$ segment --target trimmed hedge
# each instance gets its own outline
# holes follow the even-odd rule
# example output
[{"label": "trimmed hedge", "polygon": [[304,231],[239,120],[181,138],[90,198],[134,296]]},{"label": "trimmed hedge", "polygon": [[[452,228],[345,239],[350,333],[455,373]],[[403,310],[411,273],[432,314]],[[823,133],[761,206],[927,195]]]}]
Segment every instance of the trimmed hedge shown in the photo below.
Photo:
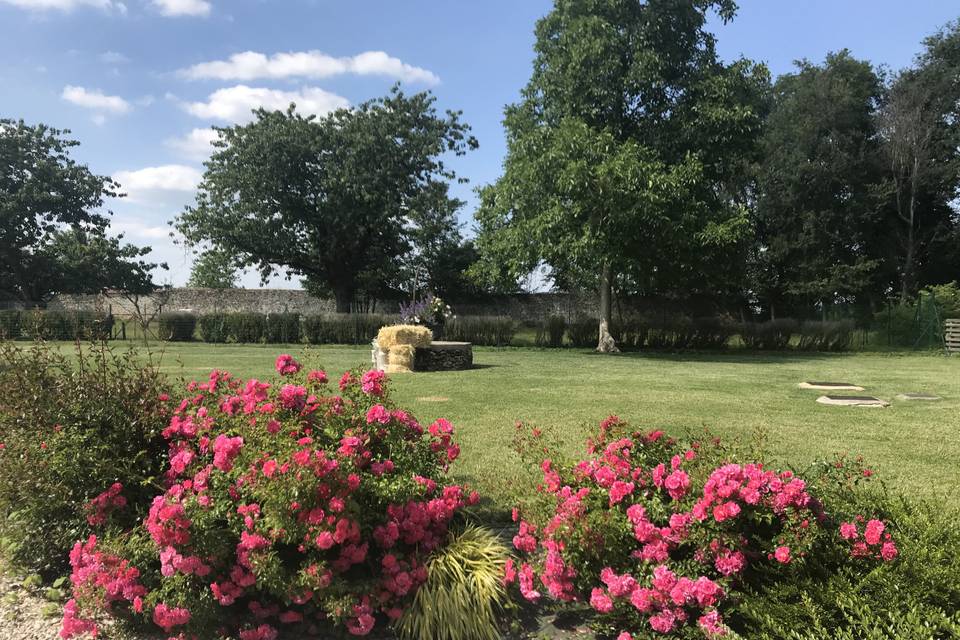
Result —
[{"label": "trimmed hedge", "polygon": [[564,337],[566,330],[566,321],[564,317],[555,315],[547,318],[538,326],[535,342],[537,346],[555,348],[563,346]]},{"label": "trimmed hedge", "polygon": [[197,316],[194,314],[181,312],[179,313],[165,313],[160,315],[158,319],[159,329],[159,339],[166,341],[186,342],[194,340],[193,339],[197,324]]},{"label": "trimmed hedge", "polygon": [[18,310],[0,310],[0,339],[15,339],[21,336],[21,312]]},{"label": "trimmed hedge", "polygon": [[94,339],[100,340],[110,339],[114,320],[112,316],[87,311],[65,311],[35,310],[35,311],[18,311],[19,337],[39,338],[46,340],[55,340],[68,341]]},{"label": "trimmed hedge", "polygon": [[227,331],[226,314],[219,313],[202,315],[198,318],[198,322],[200,337],[203,342],[210,343],[226,343],[228,335]]},{"label": "trimmed hedge", "polygon": [[377,314],[326,314],[322,315],[308,316],[303,318],[302,332],[306,341],[311,344],[367,344],[371,342],[382,327],[397,323],[397,317]]},{"label": "trimmed hedge", "polygon": [[271,313],[266,316],[264,328],[264,340],[268,343],[299,343],[301,339],[301,322],[299,313]]},{"label": "trimmed hedge", "polygon": [[470,342],[479,346],[508,346],[512,341],[518,329],[518,324],[513,319],[503,316],[459,316],[448,322],[444,329],[444,336],[445,340]]}]

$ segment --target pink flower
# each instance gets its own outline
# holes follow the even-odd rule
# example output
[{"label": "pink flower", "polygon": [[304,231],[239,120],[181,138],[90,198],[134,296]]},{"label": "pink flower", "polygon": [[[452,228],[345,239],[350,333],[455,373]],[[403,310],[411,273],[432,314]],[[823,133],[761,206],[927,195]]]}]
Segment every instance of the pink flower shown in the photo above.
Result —
[{"label": "pink flower", "polygon": [[791,561],[791,549],[787,546],[780,546],[775,549],[774,554],[774,558],[779,562],[783,564],[789,564]]},{"label": "pink flower", "polygon": [[878,545],[881,541],[881,537],[886,527],[882,521],[875,519],[871,519],[866,526],[864,536],[866,542],[870,545]]},{"label": "pink flower", "polygon": [[367,411],[366,420],[368,424],[378,423],[383,424],[389,423],[391,419],[391,413],[382,405],[376,404]]},{"label": "pink flower", "polygon": [[155,608],[153,612],[153,621],[167,633],[174,627],[184,625],[188,623],[191,617],[189,610],[182,608],[170,608],[167,604],[160,602]]},{"label": "pink flower", "polygon": [[608,613],[612,611],[614,607],[613,602],[603,589],[594,587],[591,593],[590,604],[595,610],[601,613]]},{"label": "pink flower", "polygon": [[371,370],[364,373],[361,379],[361,385],[362,391],[368,395],[378,396],[382,396],[384,392],[384,383],[386,375],[383,371],[375,370]]},{"label": "pink flower", "polygon": [[327,383],[328,379],[326,372],[322,370],[313,370],[308,373],[307,377],[307,381],[317,384],[323,384]]},{"label": "pink flower", "polygon": [[843,539],[848,540],[855,540],[858,536],[858,531],[856,523],[845,522],[840,524],[840,534]]},{"label": "pink flower", "polygon": [[612,506],[620,502],[634,491],[634,483],[617,480],[610,486],[609,493],[609,504]]},{"label": "pink flower", "polygon": [[895,559],[898,555],[898,549],[893,541],[888,541],[883,543],[880,554],[882,559],[885,561],[891,561]]},{"label": "pink flower", "polygon": [[723,624],[719,612],[714,610],[701,616],[698,620],[698,625],[707,637],[710,638],[726,635],[727,629]]},{"label": "pink flower", "polygon": [[303,408],[306,402],[307,391],[303,386],[287,384],[283,386],[279,394],[278,398],[282,407],[289,410],[299,410]]},{"label": "pink flower", "polygon": [[275,364],[276,371],[282,375],[292,375],[298,373],[303,366],[298,362],[289,354],[282,354],[277,357]]},{"label": "pink flower", "polygon": [[229,472],[233,466],[233,461],[239,454],[244,442],[243,438],[239,436],[231,437],[221,433],[214,442],[214,467],[224,472]]},{"label": "pink flower", "polygon": [[535,602],[540,599],[541,594],[533,588],[534,582],[534,575],[533,568],[528,563],[524,563],[521,567],[519,573],[519,583],[522,596],[529,601]]}]

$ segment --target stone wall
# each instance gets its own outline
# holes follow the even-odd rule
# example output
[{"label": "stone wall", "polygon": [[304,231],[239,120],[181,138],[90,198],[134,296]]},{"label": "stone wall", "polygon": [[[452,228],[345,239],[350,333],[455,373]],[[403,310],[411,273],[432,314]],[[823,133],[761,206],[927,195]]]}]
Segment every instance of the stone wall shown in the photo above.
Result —
[{"label": "stone wall", "polygon": [[[313,298],[306,291],[291,289],[208,289],[174,288],[156,297],[149,303],[141,306],[150,310],[160,304],[163,312],[189,312],[200,314],[223,312],[252,312],[267,313],[296,312],[306,316],[335,312],[334,300]],[[492,315],[508,316],[516,320],[526,322],[538,322],[552,315],[562,316],[569,320],[585,317],[596,317],[597,311],[596,296],[591,294],[561,293],[532,293],[488,297],[481,301],[449,300],[456,314],[461,316]],[[651,314],[683,311],[693,316],[711,315],[715,312],[706,301],[688,300],[683,304],[651,299],[625,299],[614,303],[614,315],[637,313]],[[120,296],[107,294],[95,296],[58,296],[48,305],[50,309],[110,311],[119,318],[133,315],[132,305]],[[398,303],[394,301],[381,301],[374,310],[379,313],[397,314]]]}]

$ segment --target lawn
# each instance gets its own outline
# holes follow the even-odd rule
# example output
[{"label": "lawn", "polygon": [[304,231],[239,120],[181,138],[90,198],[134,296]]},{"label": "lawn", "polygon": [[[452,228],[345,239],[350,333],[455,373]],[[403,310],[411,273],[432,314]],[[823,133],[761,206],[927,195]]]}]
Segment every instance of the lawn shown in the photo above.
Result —
[{"label": "lawn", "polygon": [[[507,505],[519,478],[519,461],[511,449],[515,421],[522,420],[554,431],[572,454],[580,450],[590,425],[613,413],[644,429],[661,428],[673,434],[693,433],[707,428],[717,435],[750,441],[758,431],[763,431],[771,460],[800,467],[816,459],[842,452],[862,455],[892,487],[917,490],[927,497],[958,504],[960,495],[956,487],[960,465],[960,358],[923,353],[783,354],[702,353],[598,355],[585,350],[494,349],[478,348],[475,353],[476,368],[470,371],[397,375],[393,378],[394,399],[425,422],[444,416],[456,425],[463,456],[454,466],[456,477]],[[306,347],[302,345],[216,345],[168,343],[156,349],[162,368],[172,376],[203,377],[215,366],[242,376],[269,377],[275,355],[287,351],[334,373],[369,362],[369,347]],[[819,392],[799,390],[796,383],[805,380],[838,380],[861,384],[870,393],[889,400],[901,392],[928,392],[944,397],[941,402],[897,402],[887,409],[828,407],[814,402]]]}]

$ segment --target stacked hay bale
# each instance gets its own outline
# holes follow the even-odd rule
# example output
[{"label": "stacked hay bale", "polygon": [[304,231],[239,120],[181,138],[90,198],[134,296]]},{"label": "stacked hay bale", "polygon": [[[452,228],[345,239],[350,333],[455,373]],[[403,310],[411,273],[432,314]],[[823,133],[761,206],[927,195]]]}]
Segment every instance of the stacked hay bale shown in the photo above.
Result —
[{"label": "stacked hay bale", "polygon": [[426,327],[415,325],[395,325],[381,328],[377,336],[376,345],[387,357],[386,373],[393,373],[409,372],[413,370],[416,347],[428,346],[432,341],[432,332]]}]

